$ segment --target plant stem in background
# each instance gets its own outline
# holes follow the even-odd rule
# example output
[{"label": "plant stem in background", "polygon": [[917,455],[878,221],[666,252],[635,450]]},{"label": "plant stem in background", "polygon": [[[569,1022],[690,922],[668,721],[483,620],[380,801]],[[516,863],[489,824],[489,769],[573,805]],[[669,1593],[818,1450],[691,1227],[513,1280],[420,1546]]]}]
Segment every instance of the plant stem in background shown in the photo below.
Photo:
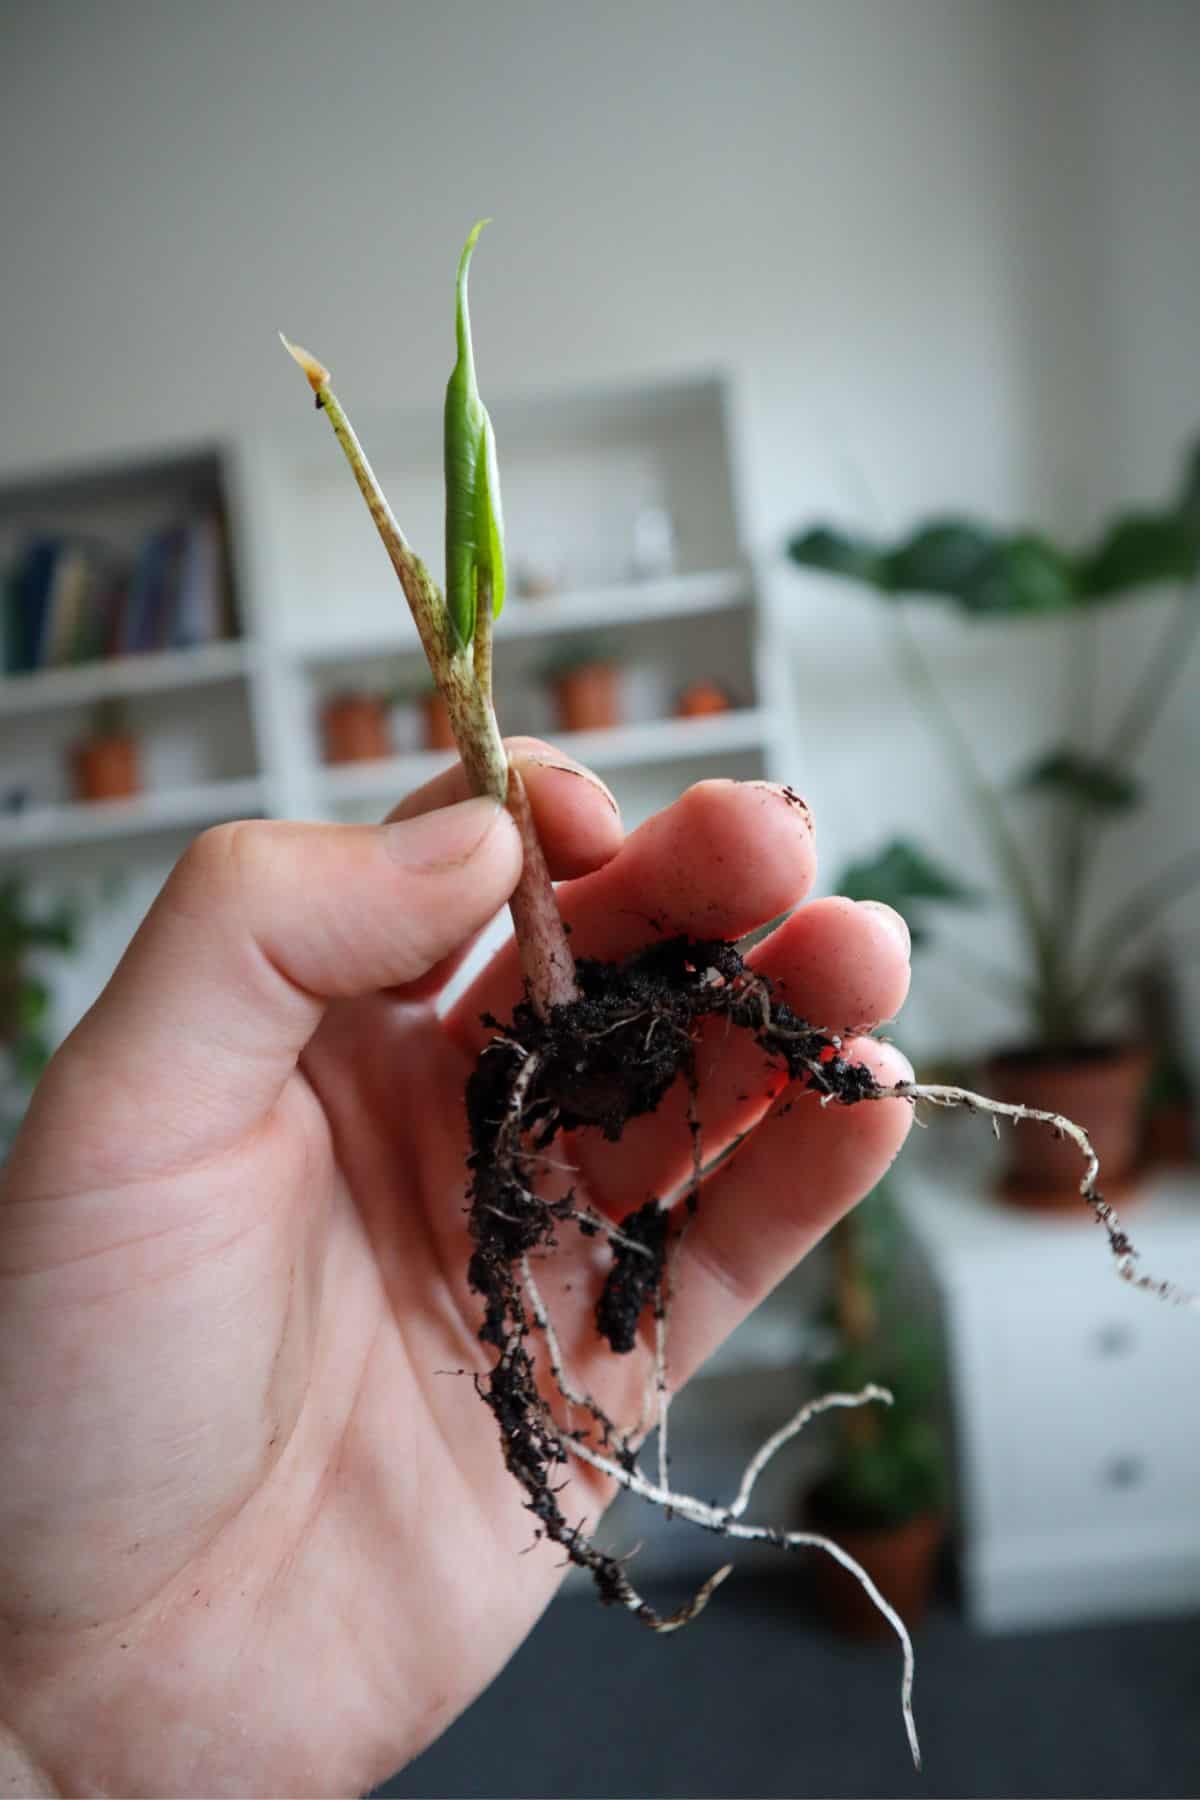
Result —
[{"label": "plant stem in background", "polygon": [[911,684],[926,701],[931,715],[951,751],[950,760],[988,835],[996,860],[1009,882],[1039,973],[1036,995],[1055,996],[1054,1004],[1037,1003],[1038,1022],[1043,1035],[1058,1036],[1053,1016],[1061,986],[1053,935],[1043,913],[1030,869],[1004,810],[1001,797],[981,770],[969,737],[961,729],[927,663],[901,606],[895,613],[895,638],[901,666]]},{"label": "plant stem in background", "polygon": [[1171,691],[1185,668],[1193,644],[1200,629],[1200,593],[1194,584],[1181,589],[1175,606],[1157,645],[1115,726],[1103,754],[1106,761],[1126,765],[1137,755],[1151,729],[1161,715]]},{"label": "plant stem in background", "polygon": [[1151,924],[1165,908],[1195,885],[1200,878],[1200,847],[1195,847],[1132,893],[1114,913],[1098,935],[1084,979],[1085,989],[1101,988],[1108,985],[1127,942]]}]

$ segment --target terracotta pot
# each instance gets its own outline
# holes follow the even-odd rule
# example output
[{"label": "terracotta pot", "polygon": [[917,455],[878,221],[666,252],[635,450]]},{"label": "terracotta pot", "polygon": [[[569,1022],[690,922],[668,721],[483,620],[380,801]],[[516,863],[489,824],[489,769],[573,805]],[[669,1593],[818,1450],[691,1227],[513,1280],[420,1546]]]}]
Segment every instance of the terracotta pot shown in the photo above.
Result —
[{"label": "terracotta pot", "polygon": [[[810,1528],[830,1537],[860,1564],[912,1631],[928,1611],[939,1555],[945,1534],[945,1518],[939,1513],[924,1513],[897,1525],[873,1528],[848,1526],[823,1514],[810,1519]],[[827,1623],[843,1635],[860,1639],[892,1639],[893,1630],[855,1578],[825,1552],[813,1550],[811,1570],[814,1597]]]},{"label": "terracotta pot", "polygon": [[326,761],[331,764],[360,762],[386,758],[392,754],[393,746],[385,702],[373,696],[352,694],[336,697],[327,703],[321,713]]},{"label": "terracotta pot", "polygon": [[558,676],[553,683],[559,725],[564,731],[579,732],[611,728],[620,722],[619,687],[619,670],[617,665],[605,661],[578,666]]},{"label": "terracotta pot", "polygon": [[1196,1122],[1192,1106],[1186,1102],[1173,1102],[1154,1107],[1146,1121],[1143,1143],[1143,1156],[1146,1163],[1161,1167],[1176,1167],[1196,1162]]},{"label": "terracotta pot", "polygon": [[[1101,1188],[1110,1195],[1133,1175],[1137,1163],[1142,1103],[1152,1064],[1151,1051],[1143,1045],[1111,1045],[1088,1048],[1077,1053],[1014,1052],[996,1056],[988,1064],[984,1078],[986,1091],[998,1099],[1061,1114],[1081,1125],[1088,1133],[1101,1163]],[[1001,1126],[1010,1159],[1002,1186],[1003,1196],[1017,1205],[1057,1209],[1078,1206],[1082,1168],[1078,1148],[1067,1140],[1057,1140],[1050,1128],[1025,1121],[1008,1130]]]},{"label": "terracotta pot", "polygon": [[75,797],[86,802],[97,802],[128,798],[139,794],[141,787],[137,738],[123,734],[90,739],[77,744],[70,753]]},{"label": "terracotta pot", "polygon": [[701,717],[724,713],[730,709],[730,700],[722,688],[714,681],[700,681],[684,689],[679,696],[676,707],[677,717]]},{"label": "terracotta pot", "polygon": [[424,743],[429,750],[455,750],[456,743],[446,702],[440,693],[435,692],[423,697],[422,708],[424,723]]}]

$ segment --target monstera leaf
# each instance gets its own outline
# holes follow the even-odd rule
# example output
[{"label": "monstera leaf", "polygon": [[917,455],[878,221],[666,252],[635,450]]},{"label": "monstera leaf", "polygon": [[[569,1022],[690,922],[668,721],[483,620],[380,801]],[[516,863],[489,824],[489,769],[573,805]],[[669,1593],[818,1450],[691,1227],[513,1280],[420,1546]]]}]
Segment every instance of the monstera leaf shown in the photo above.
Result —
[{"label": "monstera leaf", "polygon": [[976,520],[953,516],[932,520],[890,546],[824,525],[811,529],[790,541],[789,554],[795,564],[854,579],[889,595],[941,597],[973,617],[1048,617],[1165,583],[1191,582],[1200,571],[1200,441],[1190,449],[1173,499],[1161,509],[1119,514],[1092,545],[1075,556],[1061,549],[1042,534],[1028,530],[1002,533]]},{"label": "monstera leaf", "polygon": [[975,905],[981,897],[916,846],[903,840],[895,840],[874,857],[849,865],[836,885],[839,893],[855,900],[871,899],[884,902],[903,915],[908,924],[914,947],[920,947],[929,934],[921,918],[925,908],[932,904]]},{"label": "monstera leaf", "polygon": [[864,536],[845,533],[830,527],[821,526],[792,538],[788,548],[789,558],[799,566],[856,580],[866,585],[886,588],[886,560],[879,548]]},{"label": "monstera leaf", "polygon": [[1097,813],[1117,813],[1127,811],[1136,806],[1142,796],[1139,784],[1123,770],[1101,758],[1091,757],[1069,748],[1058,748],[1039,759],[1019,776],[1015,785],[1020,789],[1048,791],[1067,797]]},{"label": "monstera leaf", "polygon": [[953,518],[934,521],[888,550],[863,537],[820,527],[792,539],[788,554],[797,565],[854,579],[893,596],[936,596],[952,602],[969,615],[1042,615],[1062,611],[1076,603],[1075,575],[1070,561],[1047,540],[1034,534],[1001,535],[971,521]]},{"label": "monstera leaf", "polygon": [[944,519],[925,525],[885,556],[888,586],[895,592],[936,595],[956,599],[972,589],[985,575],[994,558],[996,541],[993,533],[966,520]]},{"label": "monstera leaf", "polygon": [[1081,559],[1078,576],[1081,594],[1088,599],[1110,599],[1142,587],[1192,580],[1200,563],[1200,521],[1193,522],[1186,512],[1128,514],[1114,521],[1093,551]]}]

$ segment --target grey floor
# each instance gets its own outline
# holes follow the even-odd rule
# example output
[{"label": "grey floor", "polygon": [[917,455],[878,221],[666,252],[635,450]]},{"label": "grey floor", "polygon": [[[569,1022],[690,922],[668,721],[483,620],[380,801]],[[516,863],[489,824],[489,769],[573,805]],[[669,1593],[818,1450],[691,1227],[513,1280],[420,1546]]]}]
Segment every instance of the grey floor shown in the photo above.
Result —
[{"label": "grey floor", "polygon": [[497,1800],[649,1797],[774,1796],[901,1800],[902,1796],[1005,1797],[1164,1797],[1179,1800],[1200,1796],[1200,1618],[995,1638],[970,1634],[949,1602],[938,1608],[917,1639],[916,1713],[926,1762],[920,1777],[909,1766],[897,1701],[899,1659],[894,1647],[843,1644],[812,1623],[802,1579],[788,1570],[777,1575],[734,1577],[694,1626],[663,1640],[580,1594],[561,1598],[493,1686],[444,1738],[378,1792],[381,1796]]}]

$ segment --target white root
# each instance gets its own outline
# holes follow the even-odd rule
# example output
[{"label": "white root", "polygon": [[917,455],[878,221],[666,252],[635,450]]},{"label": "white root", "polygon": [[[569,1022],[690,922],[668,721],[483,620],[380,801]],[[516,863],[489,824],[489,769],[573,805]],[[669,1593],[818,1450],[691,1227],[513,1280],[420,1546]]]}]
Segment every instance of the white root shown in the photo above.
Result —
[{"label": "white root", "polygon": [[[604,1447],[596,1448],[583,1432],[559,1425],[544,1402],[545,1420],[565,1453],[651,1505],[722,1537],[770,1543],[784,1549],[819,1548],[852,1574],[896,1634],[902,1648],[901,1707],[914,1766],[922,1766],[912,1707],[914,1653],[907,1627],[864,1569],[834,1541],[814,1532],[777,1530],[743,1521],[755,1486],[768,1464],[814,1417],[833,1408],[893,1402],[890,1392],[871,1383],[856,1394],[831,1393],[809,1401],[763,1443],[748,1462],[734,1499],[725,1508],[673,1490],[669,1478],[668,1419],[670,1399],[668,1357],[669,1328],[679,1249],[707,1170],[703,1161],[693,1095],[688,1109],[693,1149],[692,1168],[682,1190],[659,1202],[666,1211],[684,1198],[691,1203],[668,1252],[656,1314],[652,1366],[649,1377],[650,1419],[658,1427],[657,1480],[651,1480],[636,1463],[634,1446],[641,1440],[646,1416],[628,1433],[615,1426],[595,1400],[571,1384],[558,1337],[526,1256],[522,1260],[522,1276],[534,1321],[544,1338],[555,1385],[567,1407],[582,1406],[600,1428]],[[877,1090],[873,1098],[896,1098],[983,1113],[998,1133],[1000,1118],[1045,1124],[1076,1145],[1085,1163],[1078,1191],[1106,1231],[1122,1279],[1173,1304],[1200,1308],[1200,1297],[1174,1284],[1138,1272],[1138,1255],[1113,1210],[1096,1189],[1100,1161],[1085,1131],[1065,1116],[1018,1104],[996,1101],[960,1087],[912,1081]],[[732,1568],[728,1564],[717,1571],[678,1612],[656,1626],[661,1631],[675,1630],[699,1613]],[[625,1234],[590,1210],[570,1214],[621,1244]],[[506,1125],[517,1126],[529,1070],[520,1076]],[[623,1602],[632,1612],[650,1611],[629,1584]]]},{"label": "white root", "polygon": [[728,1510],[728,1516],[733,1519],[740,1518],[748,1503],[756,1481],[772,1458],[816,1416],[828,1410],[844,1407],[856,1407],[872,1401],[878,1401],[889,1406],[894,1403],[891,1391],[875,1384],[869,1384],[856,1394],[834,1392],[815,1398],[804,1405],[762,1445],[748,1464],[736,1497]]},{"label": "white root", "polygon": [[[786,1549],[817,1548],[826,1552],[853,1575],[895,1631],[902,1648],[901,1706],[914,1766],[920,1769],[920,1751],[911,1704],[915,1664],[911,1640],[903,1621],[860,1565],[833,1541],[818,1534],[747,1524],[741,1520],[755,1483],[773,1456],[816,1415],[833,1407],[853,1407],[875,1401],[891,1402],[891,1394],[872,1384],[857,1394],[831,1394],[807,1403],[756,1452],[746,1467],[734,1500],[724,1508],[672,1490],[665,1481],[651,1482],[631,1460],[617,1460],[561,1427],[546,1408],[546,1418],[564,1451],[646,1502],[717,1535],[747,1541],[764,1541]],[[630,1439],[613,1429],[599,1404],[570,1381],[559,1339],[527,1258],[522,1258],[522,1278],[533,1317],[544,1338],[554,1382],[565,1403],[585,1408],[612,1439],[619,1459],[629,1458]],[[696,1616],[733,1568],[726,1564],[704,1583],[689,1604],[658,1625],[659,1631],[673,1631]],[[665,1329],[656,1335],[655,1378],[659,1383],[665,1363]],[[636,1612],[645,1604],[631,1585],[625,1606]]]},{"label": "white root", "polygon": [[1096,1190],[1100,1162],[1086,1132],[1075,1122],[1060,1114],[1015,1103],[1000,1102],[957,1086],[901,1082],[883,1090],[875,1097],[895,1097],[949,1108],[960,1107],[989,1116],[995,1129],[999,1118],[1044,1123],[1077,1145],[1086,1168],[1078,1190],[1107,1234],[1120,1278],[1170,1304],[1200,1310],[1200,1296],[1176,1283],[1140,1272],[1139,1255],[1122,1227],[1116,1211]]},{"label": "white root", "polygon": [[[737,1502],[723,1509],[649,1481],[637,1468],[626,1468],[588,1445],[560,1434],[560,1441],[567,1452],[645,1501],[717,1535],[745,1541],[767,1542],[784,1549],[817,1548],[830,1555],[854,1577],[893,1629],[902,1647],[901,1703],[906,1733],[916,1769],[921,1767],[919,1743],[912,1708],[912,1693],[915,1665],[911,1638],[901,1618],[857,1561],[832,1540],[818,1534],[799,1531],[783,1531],[742,1522],[733,1512]],[[669,1630],[695,1615],[730,1571],[728,1564],[717,1572],[698,1593],[692,1607],[666,1623]],[[879,1395],[878,1389],[867,1389],[857,1396],[842,1395],[826,1397],[825,1404],[854,1406]],[[801,1428],[794,1419],[777,1437],[783,1442]],[[751,1464],[763,1466],[761,1450]],[[810,1418],[819,1407],[805,1410]]]}]

